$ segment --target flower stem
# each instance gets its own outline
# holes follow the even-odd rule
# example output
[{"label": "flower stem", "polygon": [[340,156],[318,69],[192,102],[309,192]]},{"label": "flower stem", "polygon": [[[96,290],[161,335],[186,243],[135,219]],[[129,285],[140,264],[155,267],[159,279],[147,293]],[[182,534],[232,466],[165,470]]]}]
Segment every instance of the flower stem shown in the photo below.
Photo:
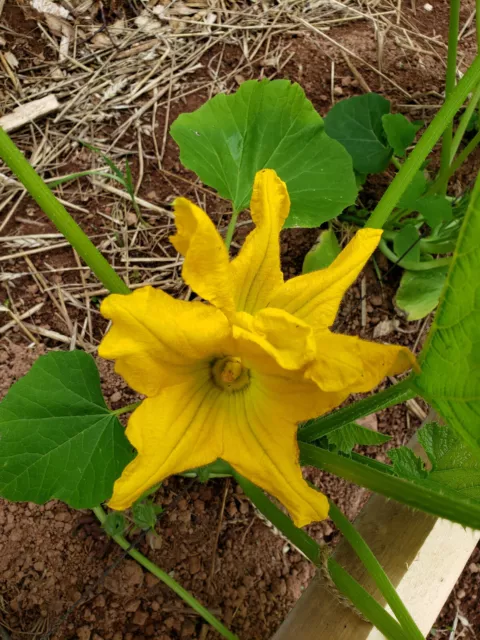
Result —
[{"label": "flower stem", "polygon": [[480,58],[478,54],[474,61],[440,109],[391,183],[367,222],[367,226],[373,228],[382,228],[387,221],[391,213],[406,189],[447,126],[470,93],[480,81]]},{"label": "flower stem", "polygon": [[410,379],[408,378],[371,396],[356,402],[342,409],[339,409],[328,415],[312,420],[299,430],[298,435],[298,440],[307,443],[318,439],[330,432],[363,417],[413,398],[416,394],[411,387]]},{"label": "flower stem", "polygon": [[418,628],[389,579],[384,570],[363,538],[357,530],[337,507],[334,503],[330,501],[330,509],[329,514],[334,523],[349,543],[367,570],[385,599],[389,605],[409,640],[423,640],[423,635]]},{"label": "flower stem", "polygon": [[40,207],[57,228],[66,238],[107,289],[113,293],[127,294],[131,291],[106,260],[57,199],[50,189],[29,163],[4,130],[0,126],[0,157],[17,177]]},{"label": "flower stem", "polygon": [[236,224],[240,211],[233,211],[231,215],[230,221],[228,225],[225,239],[225,243],[228,251],[230,247],[233,236],[235,230]]},{"label": "flower stem", "polygon": [[401,627],[398,623],[347,571],[332,558],[329,558],[327,565],[330,577],[339,591],[352,602],[357,610],[368,620],[389,640],[413,640],[413,637],[406,635]]},{"label": "flower stem", "polygon": [[[232,633],[210,612],[192,595],[165,572],[147,558],[140,552],[131,545],[127,539],[120,535],[111,536],[118,545],[129,553],[129,555],[156,577],[169,587],[178,595],[194,610],[200,615],[225,638],[228,640],[239,640],[237,636]],[[93,508],[93,511],[100,522],[103,524],[107,517],[105,512],[101,506]]]},{"label": "flower stem", "polygon": [[137,401],[137,402],[130,404],[115,410],[112,410],[111,413],[117,416],[127,413],[133,412],[141,403],[141,401]]},{"label": "flower stem", "polygon": [[[457,53],[460,10],[460,0],[450,0],[450,8],[447,61],[445,96],[447,102],[455,87],[456,77]],[[448,181],[448,174],[451,160],[452,150],[453,116],[449,121],[443,134],[441,154],[440,169],[438,179],[438,183],[442,193],[446,193]]]}]

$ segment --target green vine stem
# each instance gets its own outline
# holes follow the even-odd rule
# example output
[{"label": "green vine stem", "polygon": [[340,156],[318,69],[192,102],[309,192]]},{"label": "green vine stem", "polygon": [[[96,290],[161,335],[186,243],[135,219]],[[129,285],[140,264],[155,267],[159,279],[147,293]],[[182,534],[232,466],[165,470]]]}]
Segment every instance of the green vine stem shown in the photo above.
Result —
[{"label": "green vine stem", "polygon": [[[445,92],[445,98],[447,102],[455,87],[456,77],[457,54],[460,13],[460,0],[450,0],[449,32],[448,37],[448,47]],[[440,169],[438,179],[438,185],[442,193],[446,193],[448,181],[448,174],[451,162],[452,148],[453,122],[453,116],[448,122],[443,134],[440,165]]]},{"label": "green vine stem", "polygon": [[479,83],[480,77],[480,57],[478,54],[474,61],[440,109],[389,186],[367,222],[367,226],[373,228],[382,228],[388,219],[399,200],[426,158],[467,97]]},{"label": "green vine stem", "polygon": [[310,421],[298,431],[298,440],[307,443],[318,439],[330,432],[354,421],[358,419],[413,398],[417,395],[411,386],[410,378],[408,378],[377,393],[327,415]]},{"label": "green vine stem", "polygon": [[225,239],[225,243],[228,251],[229,250],[235,229],[237,220],[239,215],[240,211],[232,211],[231,218],[228,225]]},{"label": "green vine stem", "polygon": [[389,640],[412,640],[412,637],[406,635],[398,623],[353,577],[332,558],[328,558],[327,569],[330,577],[338,590],[355,605],[356,609],[368,620]]},{"label": "green vine stem", "polygon": [[367,570],[393,612],[409,640],[424,640],[424,636],[418,628],[389,579],[383,568],[361,535],[332,501],[330,501],[330,509],[329,514],[334,523],[351,546]]},{"label": "green vine stem", "polygon": [[[135,548],[131,548],[129,541],[120,535],[111,536],[114,541],[141,565],[171,589],[179,596],[194,610],[201,616],[227,640],[239,640],[237,636],[230,632],[222,623],[185,589],[166,573],[153,563]],[[107,517],[106,513],[101,506],[93,508],[94,513],[102,525],[103,525]]]},{"label": "green vine stem", "polygon": [[[480,505],[473,500],[458,495],[443,488],[429,486],[425,481],[406,480],[391,474],[391,467],[375,461],[373,465],[369,459],[365,457],[365,464],[358,460],[334,453],[325,449],[300,442],[300,462],[302,466],[313,466],[333,474],[392,499],[435,516],[444,518],[475,529],[480,529]],[[386,467],[385,471],[381,470],[382,466]]]},{"label": "green vine stem", "polygon": [[4,130],[0,126],[0,157],[16,176],[43,211],[88,265],[106,288],[113,293],[127,294],[131,291],[77,224],[38,174],[29,163]]},{"label": "green vine stem", "polygon": [[385,240],[383,238],[379,243],[378,247],[383,254],[394,264],[411,271],[426,271],[449,265],[451,262],[451,257],[438,258],[438,259],[419,262],[421,261],[413,261],[397,256],[388,246]]},{"label": "green vine stem", "polygon": [[133,412],[141,403],[141,401],[137,401],[137,402],[130,404],[115,410],[112,410],[111,413],[117,416],[124,414]]}]

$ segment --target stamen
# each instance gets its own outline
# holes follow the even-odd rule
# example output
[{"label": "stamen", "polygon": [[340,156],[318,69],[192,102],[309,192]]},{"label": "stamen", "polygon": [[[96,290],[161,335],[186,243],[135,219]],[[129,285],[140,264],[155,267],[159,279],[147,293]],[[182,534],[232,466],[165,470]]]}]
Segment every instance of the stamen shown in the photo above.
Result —
[{"label": "stamen", "polygon": [[226,391],[231,392],[240,390],[248,384],[250,379],[249,372],[243,365],[240,358],[228,356],[217,360],[213,364],[212,370],[213,378],[217,386]]}]

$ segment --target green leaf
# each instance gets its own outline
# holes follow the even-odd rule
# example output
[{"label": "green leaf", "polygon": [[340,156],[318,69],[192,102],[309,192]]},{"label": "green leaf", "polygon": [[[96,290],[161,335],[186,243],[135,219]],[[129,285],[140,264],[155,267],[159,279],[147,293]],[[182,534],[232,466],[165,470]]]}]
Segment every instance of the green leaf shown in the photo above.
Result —
[{"label": "green leaf", "polygon": [[392,437],[377,432],[359,425],[355,423],[351,423],[328,433],[326,436],[328,440],[329,444],[333,445],[337,451],[349,454],[356,445],[379,445],[389,441]]},{"label": "green leaf", "polygon": [[382,172],[388,166],[393,151],[386,140],[382,121],[382,117],[390,111],[390,102],[378,94],[370,93],[345,99],[334,105],[325,118],[325,127],[327,134],[342,144],[351,155],[355,170],[360,173],[375,173]]},{"label": "green leaf", "polygon": [[417,390],[444,418],[446,422],[480,454],[480,259],[480,178],[478,178],[465,216],[438,310],[420,361],[421,372],[414,380]]},{"label": "green leaf", "polygon": [[425,317],[436,308],[447,277],[448,267],[438,267],[440,268],[421,271],[405,271],[402,276],[400,284],[396,294],[396,306],[400,309],[405,312],[409,321],[413,321],[421,319]]},{"label": "green leaf", "polygon": [[309,251],[306,255],[303,264],[302,273],[307,273],[328,267],[329,267],[341,251],[341,248],[334,232],[332,229],[321,231],[321,232],[316,243]]},{"label": "green leaf", "polygon": [[110,512],[107,516],[104,523],[102,525],[106,533],[110,536],[121,535],[125,532],[126,528],[126,520],[123,514],[118,512]]},{"label": "green leaf", "polygon": [[408,260],[418,262],[420,259],[420,255],[419,232],[413,224],[408,223],[398,232],[396,234],[394,240],[394,251],[399,258],[408,258]]},{"label": "green leaf", "polygon": [[447,200],[444,196],[437,194],[425,195],[417,200],[415,204],[415,210],[419,211],[424,217],[428,225],[433,229],[443,222],[447,222],[453,220],[453,211],[451,202]]},{"label": "green leaf", "polygon": [[427,473],[423,462],[410,448],[403,446],[396,449],[393,449],[388,452],[388,456],[392,461],[395,474],[406,479],[421,480],[427,477]]},{"label": "green leaf", "polygon": [[468,497],[480,500],[480,460],[464,442],[451,428],[434,423],[430,423],[421,428],[418,432],[418,439],[425,451],[432,465],[432,469],[429,473],[429,479],[452,488]]},{"label": "green leaf", "polygon": [[238,211],[248,207],[256,172],[264,168],[274,169],[287,185],[291,201],[291,211],[285,227],[315,227],[337,216],[345,207],[354,203],[357,192],[355,177],[349,155],[341,145],[326,134],[323,121],[298,84],[293,84],[286,80],[244,82],[237,92],[231,95],[219,94],[207,102],[195,112],[180,115],[171,127],[171,134],[180,148],[180,159],[184,166],[194,171],[204,183],[216,189],[221,196],[232,201],[234,210]]},{"label": "green leaf", "polygon": [[413,178],[400,199],[398,204],[398,208],[409,209],[415,209],[418,198],[425,192],[427,185],[427,181],[424,175],[423,171],[419,171],[414,174]]},{"label": "green leaf", "polygon": [[78,509],[94,507],[112,495],[113,484],[133,455],[118,418],[107,408],[101,392],[99,375],[93,357],[81,351],[53,352],[39,358],[28,374],[13,385],[0,405],[0,495],[10,500],[43,503],[52,498],[57,498]]},{"label": "green leaf", "polygon": [[132,518],[137,526],[142,529],[153,529],[156,523],[158,510],[151,500],[136,501],[132,506]]},{"label": "green leaf", "polygon": [[405,157],[406,150],[414,141],[416,133],[423,123],[411,123],[404,115],[399,113],[393,114],[388,113],[382,116],[382,123],[389,145],[392,147],[395,154],[400,157]]}]

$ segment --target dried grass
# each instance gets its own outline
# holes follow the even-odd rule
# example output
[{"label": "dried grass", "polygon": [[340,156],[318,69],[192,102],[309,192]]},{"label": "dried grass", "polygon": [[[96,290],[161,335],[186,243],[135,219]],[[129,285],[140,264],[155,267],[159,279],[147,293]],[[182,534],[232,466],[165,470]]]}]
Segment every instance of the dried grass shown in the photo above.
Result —
[{"label": "dried grass", "polygon": [[[144,179],[145,139],[153,139],[154,158],[166,181],[173,177],[187,182],[201,200],[210,190],[179,176],[173,176],[163,166],[171,105],[200,90],[211,94],[236,88],[257,62],[279,74],[292,56],[285,35],[312,32],[320,43],[324,38],[337,48],[365,92],[370,88],[360,71],[369,67],[408,96],[407,92],[379,68],[371,66],[331,36],[330,27],[366,19],[375,27],[381,59],[381,35],[389,29],[403,46],[439,56],[443,43],[420,34],[402,17],[397,0],[264,0],[252,3],[248,0],[129,0],[126,13],[132,18],[118,17],[112,22],[100,0],[63,0],[60,5],[46,0],[34,0],[40,15],[39,25],[49,61],[35,59],[18,61],[12,52],[0,53],[0,117],[51,93],[61,102],[58,111],[46,121],[25,123],[13,136],[17,144],[29,153],[29,160],[40,173],[52,180],[64,174],[69,163],[102,166],[104,162],[79,145],[79,141],[89,141],[116,162],[136,156],[138,167],[135,194],[139,192]],[[5,169],[0,174],[0,281],[11,299],[22,298],[26,285],[36,284],[38,295],[52,307],[59,332],[32,323],[42,309],[36,302],[19,314],[9,307],[8,322],[0,330],[4,334],[17,323],[29,342],[47,338],[49,343],[95,349],[95,322],[98,312],[91,299],[105,293],[88,269],[77,261],[61,268],[49,265],[49,257],[68,246],[59,234],[51,233],[1,235],[13,220],[39,224],[24,214],[25,190]],[[67,188],[59,187],[56,193],[69,209],[85,215],[91,212],[81,204],[93,196],[109,204],[96,214],[95,224],[103,230],[91,237],[133,289],[146,283],[180,294],[179,257],[168,247],[167,238],[172,228],[169,208],[138,197],[136,201],[151,224],[148,231],[133,218],[128,194],[117,184],[92,175]],[[240,53],[235,67],[226,73],[222,71],[226,46],[235,45]],[[156,130],[158,110],[163,110],[165,126],[161,132]]]}]

